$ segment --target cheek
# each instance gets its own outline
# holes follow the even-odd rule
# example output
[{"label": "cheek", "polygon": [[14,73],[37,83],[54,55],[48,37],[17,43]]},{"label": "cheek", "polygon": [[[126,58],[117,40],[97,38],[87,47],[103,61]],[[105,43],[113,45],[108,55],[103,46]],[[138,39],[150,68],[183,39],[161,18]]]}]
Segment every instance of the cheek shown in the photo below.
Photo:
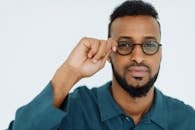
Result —
[{"label": "cheek", "polygon": [[150,59],[148,59],[150,67],[151,67],[151,73],[153,77],[156,73],[158,73],[160,67],[162,56],[162,48],[160,48],[158,53],[157,53],[151,57],[150,58],[148,57]]},{"label": "cheek", "polygon": [[161,59],[162,58],[159,58],[151,62],[151,73],[153,77],[156,73],[158,73],[160,67]]},{"label": "cheek", "polygon": [[119,56],[116,55],[118,54],[112,54],[110,58],[110,61],[113,66],[115,70],[116,71],[121,75],[125,74],[124,73],[125,64],[126,66],[128,62],[124,60],[126,59],[123,57],[122,58]]}]

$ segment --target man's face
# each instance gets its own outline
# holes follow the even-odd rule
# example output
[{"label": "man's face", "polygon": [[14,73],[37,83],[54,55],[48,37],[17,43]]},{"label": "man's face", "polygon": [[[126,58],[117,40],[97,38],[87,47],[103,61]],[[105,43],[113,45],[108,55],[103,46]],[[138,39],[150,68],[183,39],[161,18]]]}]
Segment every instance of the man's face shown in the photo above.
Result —
[{"label": "man's face", "polygon": [[[133,93],[129,92],[130,95],[136,97],[144,96],[149,90],[153,85],[157,77],[159,71],[161,59],[161,54],[162,52],[161,47],[158,51],[158,52],[152,55],[148,55],[143,52],[140,45],[135,45],[135,46],[131,53],[127,55],[120,55],[119,53],[115,52],[111,54],[110,59],[112,65],[113,73],[113,82],[115,82],[126,90],[128,91],[128,88],[134,91],[143,91],[145,92],[137,93],[138,92]],[[143,44],[144,42],[153,41],[160,43],[160,30],[159,26],[157,22],[154,18],[150,16],[145,16],[140,15],[136,16],[127,16],[115,19],[112,24],[111,27],[111,36],[114,40],[119,41],[125,41],[137,44]]]}]

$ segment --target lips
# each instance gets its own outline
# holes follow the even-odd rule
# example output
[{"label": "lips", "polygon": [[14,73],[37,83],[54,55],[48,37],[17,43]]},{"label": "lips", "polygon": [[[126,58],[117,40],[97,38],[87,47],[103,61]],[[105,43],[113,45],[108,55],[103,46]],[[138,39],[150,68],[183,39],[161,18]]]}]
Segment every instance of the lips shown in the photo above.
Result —
[{"label": "lips", "polygon": [[141,78],[145,76],[148,72],[148,68],[144,66],[132,66],[128,68],[128,74],[132,76],[133,77],[137,78]]}]

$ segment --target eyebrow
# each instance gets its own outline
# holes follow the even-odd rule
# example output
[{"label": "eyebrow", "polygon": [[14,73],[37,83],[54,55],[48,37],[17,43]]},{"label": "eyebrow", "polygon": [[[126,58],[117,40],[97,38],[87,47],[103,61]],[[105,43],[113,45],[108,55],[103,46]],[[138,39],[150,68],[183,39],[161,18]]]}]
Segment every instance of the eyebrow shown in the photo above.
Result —
[{"label": "eyebrow", "polygon": [[[134,41],[132,37],[126,36],[122,36],[118,38],[118,42],[120,40],[125,40]],[[157,41],[156,37],[151,36],[148,36],[144,37],[143,41],[149,40],[153,40]]]},{"label": "eyebrow", "polygon": [[133,41],[133,38],[128,36],[122,36],[118,38],[118,41],[124,39],[124,40],[128,40]]}]

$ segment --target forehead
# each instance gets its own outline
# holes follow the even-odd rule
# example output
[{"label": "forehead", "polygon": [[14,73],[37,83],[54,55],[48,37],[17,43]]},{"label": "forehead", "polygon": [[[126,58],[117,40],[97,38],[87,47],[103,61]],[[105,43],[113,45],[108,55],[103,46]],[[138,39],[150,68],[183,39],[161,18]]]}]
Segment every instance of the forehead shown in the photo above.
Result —
[{"label": "forehead", "polygon": [[126,36],[127,37],[129,37],[134,40],[139,42],[140,41],[145,39],[143,38],[149,37],[153,37],[158,41],[160,42],[160,28],[158,23],[154,18],[150,16],[145,16],[139,15],[137,16],[130,16],[120,17],[114,20],[111,26],[111,37],[117,40],[118,38]]}]

